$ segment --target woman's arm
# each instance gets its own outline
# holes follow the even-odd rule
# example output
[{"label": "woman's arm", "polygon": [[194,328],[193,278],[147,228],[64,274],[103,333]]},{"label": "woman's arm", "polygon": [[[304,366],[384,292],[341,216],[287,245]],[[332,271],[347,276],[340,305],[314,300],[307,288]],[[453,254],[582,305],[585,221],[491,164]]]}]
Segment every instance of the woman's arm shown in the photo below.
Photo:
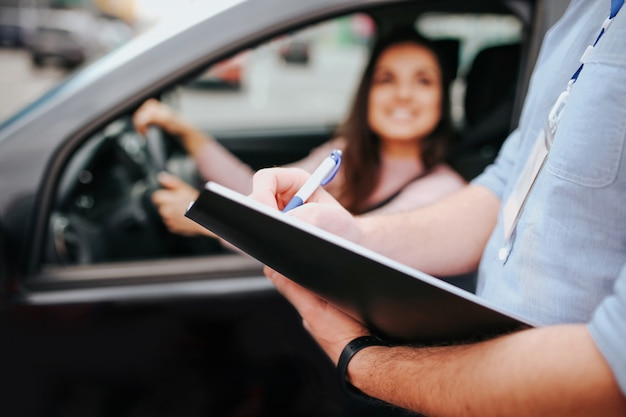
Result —
[{"label": "woman's arm", "polygon": [[500,200],[486,188],[467,184],[465,187],[430,205],[410,211],[393,214],[376,216],[363,216],[355,219],[357,231],[351,233],[357,243],[435,276],[443,276],[461,274],[476,270],[486,243],[494,228],[496,223]]},{"label": "woman's arm", "polygon": [[156,126],[164,130],[168,133],[179,138],[183,146],[189,155],[195,158],[203,147],[209,142],[214,140],[213,138],[200,131],[167,106],[155,99],[147,99],[133,115],[133,122],[136,129],[139,133],[145,135],[149,126]]}]

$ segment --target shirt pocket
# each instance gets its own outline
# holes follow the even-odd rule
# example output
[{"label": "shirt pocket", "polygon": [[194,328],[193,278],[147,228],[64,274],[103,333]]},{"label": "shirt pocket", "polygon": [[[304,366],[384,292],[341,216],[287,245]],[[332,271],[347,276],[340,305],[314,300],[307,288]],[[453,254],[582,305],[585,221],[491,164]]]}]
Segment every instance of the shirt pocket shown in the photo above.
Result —
[{"label": "shirt pocket", "polygon": [[546,163],[549,172],[560,178],[582,186],[597,188],[608,186],[616,179],[620,167],[626,134],[626,66],[621,56],[614,54],[594,54],[584,67],[577,81],[573,86]]}]

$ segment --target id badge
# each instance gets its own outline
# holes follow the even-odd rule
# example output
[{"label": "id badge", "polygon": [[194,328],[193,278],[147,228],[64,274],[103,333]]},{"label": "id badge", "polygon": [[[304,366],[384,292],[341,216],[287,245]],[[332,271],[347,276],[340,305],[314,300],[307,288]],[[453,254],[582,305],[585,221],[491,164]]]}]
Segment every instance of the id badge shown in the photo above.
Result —
[{"label": "id badge", "polygon": [[510,196],[507,200],[503,208],[503,219],[504,241],[508,243],[512,235],[516,224],[528,195],[545,161],[548,151],[545,131],[542,129],[539,133],[534,146],[521,174]]},{"label": "id badge", "polygon": [[[573,84],[570,82],[566,90],[561,93],[552,107],[545,123],[545,127],[539,133],[534,146],[521,174],[515,186],[511,195],[503,207],[503,219],[504,241],[507,247],[529,193],[544,163],[553,141],[569,97],[570,91]],[[500,257],[506,257],[505,253]]]}]

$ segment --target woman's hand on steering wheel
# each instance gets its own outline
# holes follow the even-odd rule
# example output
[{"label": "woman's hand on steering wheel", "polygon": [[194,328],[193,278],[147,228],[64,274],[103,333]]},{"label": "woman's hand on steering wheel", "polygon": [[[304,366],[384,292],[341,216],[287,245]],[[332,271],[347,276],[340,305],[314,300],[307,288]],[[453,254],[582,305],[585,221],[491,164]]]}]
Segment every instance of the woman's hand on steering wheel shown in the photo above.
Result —
[{"label": "woman's hand on steering wheel", "polygon": [[166,172],[162,172],[157,176],[162,189],[155,191],[152,195],[152,201],[155,205],[164,223],[170,232],[184,236],[205,235],[216,237],[213,234],[195,222],[184,216],[189,204],[197,199],[199,194],[197,190],[179,178]]}]

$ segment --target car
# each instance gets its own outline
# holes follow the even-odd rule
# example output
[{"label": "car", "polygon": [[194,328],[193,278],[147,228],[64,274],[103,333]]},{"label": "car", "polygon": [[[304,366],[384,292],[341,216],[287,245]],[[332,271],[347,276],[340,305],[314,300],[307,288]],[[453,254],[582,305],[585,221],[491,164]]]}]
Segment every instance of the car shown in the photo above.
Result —
[{"label": "car", "polygon": [[60,66],[72,69],[82,64],[87,59],[87,52],[82,39],[70,30],[64,27],[39,26],[33,30],[32,37],[28,44],[28,49],[31,55],[33,65],[37,67],[44,67],[46,63],[54,61]]},{"label": "car", "polygon": [[310,47],[309,43],[304,40],[292,39],[294,40],[290,40],[281,46],[280,53],[281,58],[287,63],[302,64],[306,64],[309,62],[310,54]]},{"label": "car", "polygon": [[101,17],[87,10],[75,9],[43,9],[36,12],[36,23],[30,32],[25,43],[34,66],[40,68],[50,64],[73,70],[87,61],[91,60],[122,44],[131,37],[132,31],[130,27],[117,19]]},{"label": "car", "polygon": [[[217,2],[198,2],[71,74],[42,97],[0,123],[0,278],[4,284],[0,299],[2,373],[0,413],[7,416],[184,416],[189,415],[252,416],[309,415],[342,416],[359,414],[360,406],[343,388],[333,366],[302,327],[298,315],[263,276],[263,265],[210,239],[169,234],[149,200],[157,186],[156,174],[164,169],[201,188],[202,180],[177,139],[155,129],[146,139],[133,130],[131,115],[147,98],[158,98],[209,133],[254,169],[284,164],[304,157],[314,147],[328,140],[344,117],[374,38],[399,25],[410,25],[445,48],[455,76],[452,87],[453,116],[460,133],[459,145],[450,162],[469,180],[490,163],[517,119],[538,49],[547,28],[561,16],[567,1],[543,0],[418,1],[392,0],[325,0],[296,2],[289,0],[224,0]],[[246,50],[246,88],[235,92],[196,88],[195,83],[216,65]],[[311,65],[295,69],[280,63],[280,40],[301,32],[311,44]],[[373,407],[370,415],[402,415],[400,410]],[[367,31],[354,32],[353,20],[369,22]]]},{"label": "car", "polygon": [[247,57],[248,52],[244,51],[231,58],[222,60],[208,69],[203,76],[197,78],[191,83],[186,85],[193,86],[197,88],[223,88],[235,90],[241,90],[243,87]]},{"label": "car", "polygon": [[4,6],[0,8],[0,46],[12,48],[20,48],[24,46],[29,33],[36,19],[37,9],[24,7],[10,7]]}]

